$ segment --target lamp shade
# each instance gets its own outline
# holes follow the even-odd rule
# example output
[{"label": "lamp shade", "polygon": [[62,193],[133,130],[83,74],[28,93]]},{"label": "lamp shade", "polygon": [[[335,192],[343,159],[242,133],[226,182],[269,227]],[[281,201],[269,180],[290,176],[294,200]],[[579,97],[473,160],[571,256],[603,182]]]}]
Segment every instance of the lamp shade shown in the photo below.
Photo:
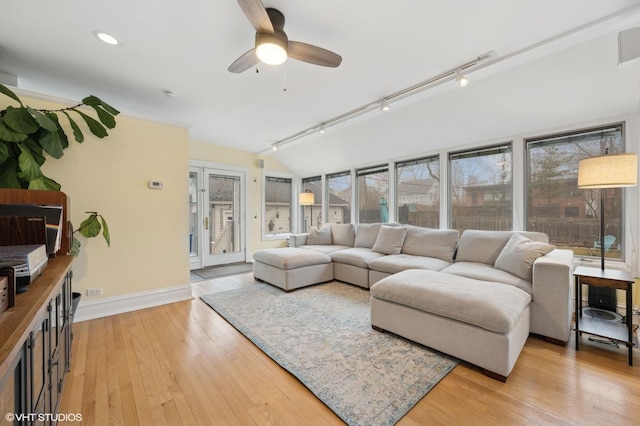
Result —
[{"label": "lamp shade", "polygon": [[299,194],[299,204],[302,205],[313,205],[315,200],[314,199],[314,193],[312,192],[303,192]]},{"label": "lamp shade", "polygon": [[595,157],[585,158],[579,161],[578,166],[578,188],[585,189],[597,189],[627,187],[637,185],[637,154],[614,154]]}]

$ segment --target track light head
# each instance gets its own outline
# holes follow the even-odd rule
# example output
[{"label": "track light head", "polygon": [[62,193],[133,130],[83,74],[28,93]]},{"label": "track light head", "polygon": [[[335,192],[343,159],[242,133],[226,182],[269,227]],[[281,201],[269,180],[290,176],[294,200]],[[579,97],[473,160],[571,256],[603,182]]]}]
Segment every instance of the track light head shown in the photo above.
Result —
[{"label": "track light head", "polygon": [[456,84],[460,87],[464,87],[468,85],[469,81],[469,80],[466,76],[462,74],[462,70],[458,69],[456,72]]},{"label": "track light head", "polygon": [[390,107],[389,103],[387,99],[383,99],[380,104],[380,110],[383,111],[387,111],[391,108]]},{"label": "track light head", "polygon": [[272,146],[272,150],[275,151],[277,151],[279,147],[278,144],[273,144]]},{"label": "track light head", "polygon": [[326,130],[325,129],[325,125],[323,124],[321,124],[319,129],[319,133],[321,134],[325,134]]}]

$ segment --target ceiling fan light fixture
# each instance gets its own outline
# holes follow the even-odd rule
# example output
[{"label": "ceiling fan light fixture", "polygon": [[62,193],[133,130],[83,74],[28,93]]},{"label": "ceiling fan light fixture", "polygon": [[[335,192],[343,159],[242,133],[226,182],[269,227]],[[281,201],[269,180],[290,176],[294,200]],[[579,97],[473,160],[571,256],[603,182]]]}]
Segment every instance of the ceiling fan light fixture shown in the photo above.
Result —
[{"label": "ceiling fan light fixture", "polygon": [[461,69],[456,70],[456,83],[460,88],[465,87],[469,84],[469,79],[463,74]]},{"label": "ceiling fan light fixture", "polygon": [[288,41],[286,37],[283,33],[279,34],[277,32],[273,34],[263,33],[256,33],[256,54],[259,60],[264,63],[270,65],[279,65],[283,63],[287,60],[287,47]]}]

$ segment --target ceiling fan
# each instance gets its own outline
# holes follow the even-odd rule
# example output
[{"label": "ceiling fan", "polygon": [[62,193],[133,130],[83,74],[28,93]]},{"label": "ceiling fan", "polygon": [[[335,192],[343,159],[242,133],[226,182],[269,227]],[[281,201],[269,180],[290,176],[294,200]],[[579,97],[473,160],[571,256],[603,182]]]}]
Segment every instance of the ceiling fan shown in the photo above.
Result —
[{"label": "ceiling fan", "polygon": [[257,65],[258,61],[271,65],[278,65],[284,62],[288,57],[316,65],[335,68],[339,66],[342,60],[341,56],[328,50],[312,45],[295,41],[289,41],[287,36],[283,29],[285,21],[284,15],[279,11],[273,8],[265,8],[260,0],[237,0],[244,13],[256,31],[255,40],[255,47],[242,55],[229,66],[228,71],[234,73],[241,73]]}]

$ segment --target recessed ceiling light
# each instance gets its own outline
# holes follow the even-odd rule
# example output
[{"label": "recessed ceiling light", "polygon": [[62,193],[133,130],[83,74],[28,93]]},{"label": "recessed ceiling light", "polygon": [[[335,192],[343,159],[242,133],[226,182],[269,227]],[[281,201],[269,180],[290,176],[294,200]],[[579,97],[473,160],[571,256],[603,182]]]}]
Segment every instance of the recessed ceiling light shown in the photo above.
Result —
[{"label": "recessed ceiling light", "polygon": [[102,32],[98,31],[94,31],[94,35],[100,40],[105,43],[111,45],[121,45],[121,44],[116,38],[109,34]]}]

